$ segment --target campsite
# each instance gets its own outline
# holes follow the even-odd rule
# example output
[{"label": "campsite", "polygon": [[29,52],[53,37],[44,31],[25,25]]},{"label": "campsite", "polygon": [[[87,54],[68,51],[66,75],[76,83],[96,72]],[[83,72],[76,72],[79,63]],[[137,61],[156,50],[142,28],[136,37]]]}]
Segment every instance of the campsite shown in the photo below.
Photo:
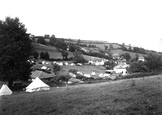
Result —
[{"label": "campsite", "polygon": [[5,115],[9,114],[16,115],[21,114],[25,115],[30,113],[31,114],[39,114],[48,115],[59,114],[66,115],[64,114],[73,115],[90,115],[94,114],[99,115],[109,115],[107,114],[124,115],[138,114],[145,115],[151,115],[155,114],[158,115],[162,114],[162,95],[161,91],[162,83],[161,85],[162,79],[162,75],[157,75],[159,76],[154,76],[136,79],[123,80],[119,81],[108,82],[93,84],[85,84],[62,87],[58,88],[54,87],[47,91],[31,93],[22,92],[16,93],[10,96],[0,97],[1,102],[0,106],[1,110],[0,114]]},{"label": "campsite", "polygon": [[[34,114],[52,115],[54,114],[83,115],[98,114],[96,115],[118,114],[122,115],[129,114],[140,114],[144,115],[153,114],[162,114],[161,108],[162,106],[161,95],[162,97],[161,88],[162,77],[161,73],[144,73],[132,74],[128,73],[126,68],[130,66],[126,60],[121,58],[117,55],[115,55],[113,61],[109,61],[108,59],[85,55],[82,56],[89,61],[82,63],[77,63],[72,60],[48,60],[37,58],[39,59],[32,59],[28,62],[33,63],[31,68],[32,70],[29,81],[24,82],[18,81],[14,83],[21,83],[21,88],[11,90],[7,85],[2,85],[7,83],[1,81],[0,98],[1,102],[0,107],[0,114],[4,115],[9,114],[15,115],[20,114],[26,115],[27,113]],[[40,51],[42,47],[43,51],[47,51],[52,46],[46,46],[37,44],[35,48]],[[56,74],[54,68],[55,66],[60,68],[58,71],[59,74]],[[115,64],[111,70],[110,68],[111,62]],[[49,55],[53,58],[57,58],[57,55]],[[105,64],[108,63],[107,67]]]},{"label": "campsite", "polygon": [[[115,22],[116,26],[109,28],[112,25],[107,24],[107,18],[96,15],[99,12],[94,12],[94,19],[89,20],[90,11],[84,19],[77,22],[73,21],[82,17],[81,12],[84,11],[82,6],[78,13],[74,13],[76,17],[71,20],[69,15],[63,16],[62,19],[56,18],[49,18],[48,15],[42,15],[45,11],[40,13],[42,18],[33,18],[38,13],[33,11],[26,14],[25,12],[33,6],[35,10],[38,4],[31,3],[29,4],[25,4],[28,8],[23,14],[27,17],[23,18],[32,17],[26,15],[35,12],[29,24],[26,22],[28,26],[35,20],[32,26],[33,30],[38,30],[42,33],[39,35],[29,32],[28,30],[18,17],[13,18],[9,16],[5,17],[5,20],[0,20],[0,115],[162,115],[162,52],[153,49],[156,45],[147,39],[145,40],[142,38],[138,41],[136,37],[136,32],[139,28],[135,30],[134,34],[121,27],[117,27],[118,23]],[[59,9],[54,3],[46,9],[46,4],[40,5],[40,9],[56,11],[62,10],[62,7],[68,6],[69,1]],[[67,24],[71,25],[70,21],[76,25],[72,27],[74,33],[69,32],[70,28],[62,26]],[[62,37],[63,33],[60,31],[65,30],[71,37],[72,33],[74,35],[71,39],[67,36]],[[81,25],[84,29],[78,29],[78,26],[82,21],[87,22],[87,18],[90,23]],[[96,25],[96,17],[101,18],[100,23]],[[23,7],[17,6],[17,7],[11,4],[10,7],[14,6],[13,10],[18,7],[23,11]],[[51,27],[52,34],[48,34],[47,30]],[[108,26],[105,31],[102,29],[102,25]],[[78,35],[82,33],[85,34],[85,39]],[[58,29],[60,36],[53,34],[53,32],[57,32]],[[119,43],[112,40],[116,40],[122,38]],[[143,45],[135,45],[134,42],[141,43]],[[134,31],[129,23],[129,30]],[[52,22],[57,21],[58,24],[52,25]],[[126,37],[129,38],[130,44],[128,40],[122,40]],[[147,47],[140,47],[147,44],[151,49]],[[69,7],[58,15],[67,11],[70,7]],[[35,29],[35,25],[39,25],[39,29]],[[122,35],[131,33],[130,35],[121,37]],[[72,7],[72,12],[78,7]],[[110,37],[104,37],[111,34],[113,35]],[[52,10],[55,6],[58,10]],[[45,17],[43,21],[39,22],[43,17]],[[135,38],[135,40],[130,39],[131,36]],[[51,13],[50,16],[55,15],[55,13]],[[99,31],[92,31],[92,28]],[[124,27],[127,23],[122,23]],[[86,36],[90,31],[93,32]],[[123,19],[118,17],[114,19]],[[106,20],[106,23],[100,24]],[[120,30],[121,31],[117,33],[116,30]],[[100,30],[103,33],[98,34]],[[160,35],[158,38],[162,35],[160,30]],[[146,33],[141,30],[141,33]],[[75,18],[80,15],[81,17]],[[60,25],[59,21],[62,21]],[[152,32],[146,32],[150,34]],[[91,3],[90,6],[94,4]]]},{"label": "campsite", "polygon": [[[118,63],[111,69],[107,69],[105,65],[109,61],[106,59],[92,56],[84,55],[82,56],[88,61],[84,63],[76,63],[72,60],[47,60],[38,58],[39,59],[32,59],[28,62],[33,63],[31,68],[32,70],[29,80],[25,82],[17,81],[18,84],[17,86],[23,86],[23,87],[11,90],[8,86],[1,82],[0,97],[1,102],[0,107],[0,114],[10,114],[14,115],[21,114],[37,114],[50,115],[54,114],[83,115],[96,114],[100,115],[115,114],[125,115],[126,114],[140,114],[144,115],[153,114],[161,114],[161,95],[162,97],[161,88],[162,77],[160,73],[149,73],[129,74],[126,68],[130,66],[125,59],[120,58],[119,56],[115,54],[113,63]],[[44,51],[52,51],[57,52],[54,56],[52,52],[49,56],[56,59],[58,51],[53,46],[53,50],[51,46],[40,45],[36,43],[35,48],[39,52]],[[54,73],[54,66],[57,65],[60,69],[58,72],[59,74]],[[59,55],[61,56],[61,52]]]}]

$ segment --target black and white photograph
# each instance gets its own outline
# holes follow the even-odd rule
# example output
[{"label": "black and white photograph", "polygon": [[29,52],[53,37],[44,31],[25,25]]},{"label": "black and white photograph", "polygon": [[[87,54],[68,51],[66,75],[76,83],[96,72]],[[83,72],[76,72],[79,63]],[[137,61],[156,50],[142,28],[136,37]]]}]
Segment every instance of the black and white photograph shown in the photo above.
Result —
[{"label": "black and white photograph", "polygon": [[0,115],[162,115],[162,0],[0,0],[0,89]]}]

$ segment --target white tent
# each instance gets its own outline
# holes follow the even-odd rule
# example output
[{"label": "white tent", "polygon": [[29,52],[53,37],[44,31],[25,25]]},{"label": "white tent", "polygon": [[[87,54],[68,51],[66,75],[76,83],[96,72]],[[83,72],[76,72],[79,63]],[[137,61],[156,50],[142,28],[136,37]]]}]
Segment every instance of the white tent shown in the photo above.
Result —
[{"label": "white tent", "polygon": [[3,84],[3,85],[0,90],[0,96],[5,95],[11,95],[12,93],[12,92],[9,88],[8,86]]},{"label": "white tent", "polygon": [[41,80],[37,77],[38,78],[35,78],[33,82],[26,87],[26,92],[33,92],[46,90],[50,90],[50,86],[49,86],[46,84]]}]

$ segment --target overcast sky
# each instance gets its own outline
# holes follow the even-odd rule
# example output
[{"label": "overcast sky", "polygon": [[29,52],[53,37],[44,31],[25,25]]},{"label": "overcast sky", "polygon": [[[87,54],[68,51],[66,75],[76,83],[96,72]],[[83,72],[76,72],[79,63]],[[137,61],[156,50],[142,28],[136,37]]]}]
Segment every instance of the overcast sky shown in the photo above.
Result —
[{"label": "overcast sky", "polygon": [[133,46],[143,47],[144,48],[158,51],[162,51],[162,0],[0,0],[0,20],[4,20],[6,16],[15,17],[19,17],[21,22],[23,23],[28,30],[28,34],[29,33],[36,35],[43,35],[47,34],[52,35],[53,33],[56,37],[77,39],[97,40],[101,40],[110,42],[130,44]]}]

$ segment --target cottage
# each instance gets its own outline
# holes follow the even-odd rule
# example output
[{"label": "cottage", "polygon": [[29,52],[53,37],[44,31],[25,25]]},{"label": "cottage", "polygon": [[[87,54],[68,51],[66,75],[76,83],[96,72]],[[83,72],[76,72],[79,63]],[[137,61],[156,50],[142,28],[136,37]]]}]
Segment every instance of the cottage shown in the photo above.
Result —
[{"label": "cottage", "polygon": [[143,61],[141,62],[145,61],[145,58],[143,56],[139,56],[138,59],[138,61]]}]

